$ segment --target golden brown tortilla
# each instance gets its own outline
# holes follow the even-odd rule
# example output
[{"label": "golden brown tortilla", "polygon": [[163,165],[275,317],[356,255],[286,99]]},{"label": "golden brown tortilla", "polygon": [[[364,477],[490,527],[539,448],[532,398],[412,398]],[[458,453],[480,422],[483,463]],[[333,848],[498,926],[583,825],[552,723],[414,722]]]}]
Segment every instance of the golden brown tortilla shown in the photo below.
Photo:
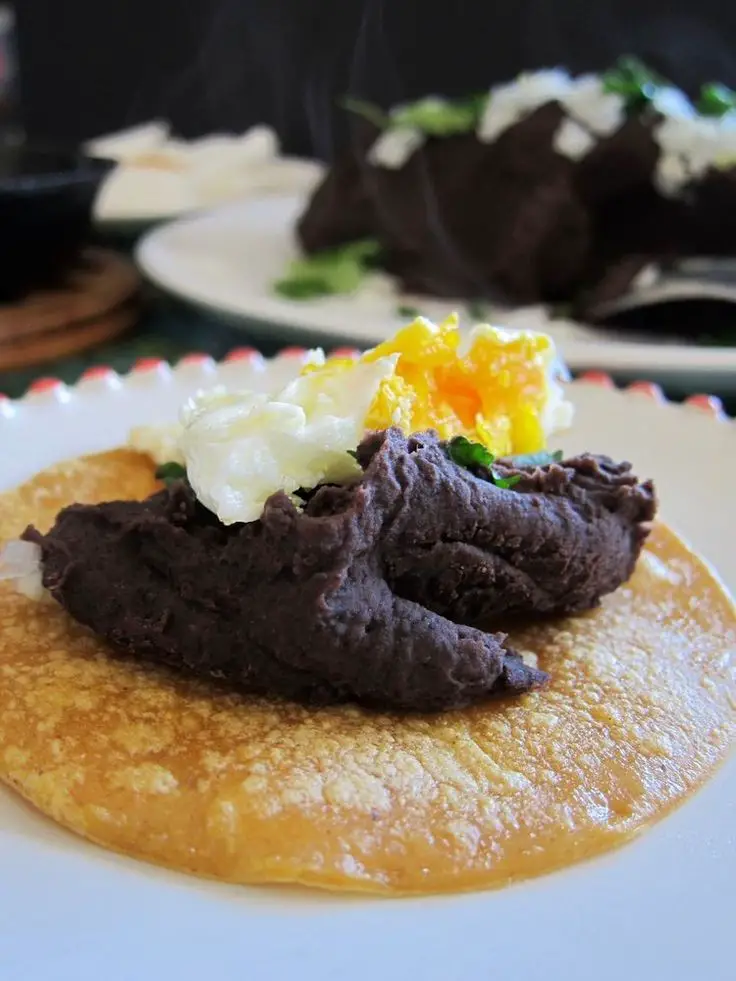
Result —
[{"label": "golden brown tortilla", "polygon": [[[695,790],[724,756],[736,727],[736,687],[733,674],[736,622],[733,604],[706,568],[669,529],[659,525],[633,579],[592,614],[515,634],[517,645],[536,654],[554,680],[546,691],[434,717],[377,716],[351,706],[318,710],[215,692],[205,686],[117,659],[51,601],[33,602],[0,583],[0,776],[53,819],[107,847],[184,871],[239,882],[298,882],[327,888],[410,893],[486,887],[553,869],[613,848]],[[15,537],[29,520],[45,530],[65,503],[147,495],[155,484],[148,458],[121,451],[56,466],[0,500],[0,538]]]}]

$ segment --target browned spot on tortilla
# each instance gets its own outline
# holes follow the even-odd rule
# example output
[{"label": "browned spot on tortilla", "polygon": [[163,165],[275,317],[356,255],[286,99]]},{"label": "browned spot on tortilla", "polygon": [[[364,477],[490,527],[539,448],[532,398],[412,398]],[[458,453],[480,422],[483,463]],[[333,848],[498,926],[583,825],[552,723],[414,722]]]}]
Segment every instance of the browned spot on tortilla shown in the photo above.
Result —
[{"label": "browned spot on tortilla", "polygon": [[[553,684],[543,692],[434,717],[377,716],[350,706],[318,710],[229,695],[115,658],[52,603],[36,603],[0,587],[0,776],[55,820],[105,846],[174,868],[237,882],[297,882],[337,889],[415,892],[479,888],[549,871],[616,846],[694,791],[724,756],[736,726],[734,606],[708,571],[671,531],[659,525],[632,580],[593,614],[515,633],[514,640],[552,673]],[[154,486],[151,464],[138,454],[116,452],[51,469],[0,500],[0,538],[16,535],[29,520],[48,528],[58,507],[72,501],[146,495]]]}]

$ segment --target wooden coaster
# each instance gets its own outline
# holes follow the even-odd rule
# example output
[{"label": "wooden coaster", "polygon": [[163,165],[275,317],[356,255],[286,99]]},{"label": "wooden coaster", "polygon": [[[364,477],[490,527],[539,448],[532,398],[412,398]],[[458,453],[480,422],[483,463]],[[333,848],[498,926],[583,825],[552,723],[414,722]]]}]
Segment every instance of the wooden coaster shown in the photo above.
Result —
[{"label": "wooden coaster", "polygon": [[0,306],[0,371],[13,370],[71,355],[112,340],[135,323],[138,313],[138,297],[141,281],[135,267],[128,259],[111,251],[96,248],[83,251],[78,268],[70,273],[63,287],[33,294],[16,303]]}]

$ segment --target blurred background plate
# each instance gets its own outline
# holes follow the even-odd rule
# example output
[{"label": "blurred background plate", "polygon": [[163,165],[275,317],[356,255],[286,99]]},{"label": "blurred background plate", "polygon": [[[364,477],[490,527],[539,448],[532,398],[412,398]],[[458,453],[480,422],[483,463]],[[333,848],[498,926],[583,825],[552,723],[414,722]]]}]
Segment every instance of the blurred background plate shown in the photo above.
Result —
[{"label": "blurred background plate", "polygon": [[324,166],[315,161],[282,155],[278,137],[269,126],[255,125],[240,135],[213,133],[191,141],[172,136],[169,124],[159,120],[86,142],[85,151],[94,156],[112,161],[112,171],[104,182],[95,201],[94,214],[97,231],[129,238],[159,222],[193,214],[208,208],[254,194],[289,193],[309,194],[324,174]]},{"label": "blurred background plate", "polygon": [[[294,222],[306,203],[303,194],[255,197],[155,229],[139,242],[136,258],[142,270],[151,281],[178,298],[257,335],[291,334],[302,343],[370,345],[392,334],[414,309],[435,320],[457,310],[467,324],[474,319],[464,300],[452,301],[398,294],[390,277],[377,273],[355,294],[291,302],[275,293],[272,284],[283,277],[291,260],[299,255],[293,234]],[[511,326],[550,330],[571,369],[578,371],[593,369],[611,372],[623,379],[650,378],[674,392],[698,389],[729,394],[736,392],[736,348],[707,347],[642,339],[640,335],[597,328],[560,319],[551,319],[542,307],[515,309],[486,308],[487,317]]]}]

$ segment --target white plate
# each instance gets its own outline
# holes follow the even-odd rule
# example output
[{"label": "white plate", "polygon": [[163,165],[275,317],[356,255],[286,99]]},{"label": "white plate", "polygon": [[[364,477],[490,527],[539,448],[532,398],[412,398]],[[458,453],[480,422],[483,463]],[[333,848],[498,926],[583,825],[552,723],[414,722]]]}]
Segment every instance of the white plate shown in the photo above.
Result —
[{"label": "white plate", "polygon": [[[0,976],[3,981],[202,981],[203,977],[224,981],[361,981],[421,979],[425,981],[671,981],[728,981],[733,978],[733,915],[736,897],[736,760],[732,759],[700,793],[637,841],[601,859],[544,878],[494,892],[439,898],[387,901],[285,889],[231,887],[174,874],[106,852],[58,828],[4,790],[0,790]],[[658,481],[664,515],[713,561],[732,588],[736,588],[736,558],[730,512],[736,476],[736,424],[716,421],[694,408],[663,405],[642,396],[577,383],[570,387],[578,421],[563,443],[572,450],[587,448],[628,458]],[[272,372],[294,373],[296,360],[283,358],[267,366],[257,360],[218,368],[210,362],[86,381],[73,390],[60,387],[15,403],[0,403],[1,485],[8,486],[62,457],[119,445],[131,425],[172,417],[186,392],[217,380],[266,381]]]},{"label": "white plate", "polygon": [[[285,275],[289,263],[298,253],[293,231],[295,221],[305,206],[304,194],[255,197],[155,229],[138,244],[137,259],[144,273],[159,286],[180,298],[255,333],[291,333],[328,343],[336,341],[368,346],[392,333],[405,319],[397,312],[400,305],[412,305],[434,319],[465,309],[467,302],[396,296],[391,278],[379,275],[357,294],[300,302],[285,300],[274,293],[272,284]],[[629,378],[649,378],[675,389],[736,392],[736,348],[716,348],[637,342],[616,334],[561,320],[549,321],[541,307],[494,314],[514,326],[542,327],[553,334],[572,370],[602,369]]]}]

